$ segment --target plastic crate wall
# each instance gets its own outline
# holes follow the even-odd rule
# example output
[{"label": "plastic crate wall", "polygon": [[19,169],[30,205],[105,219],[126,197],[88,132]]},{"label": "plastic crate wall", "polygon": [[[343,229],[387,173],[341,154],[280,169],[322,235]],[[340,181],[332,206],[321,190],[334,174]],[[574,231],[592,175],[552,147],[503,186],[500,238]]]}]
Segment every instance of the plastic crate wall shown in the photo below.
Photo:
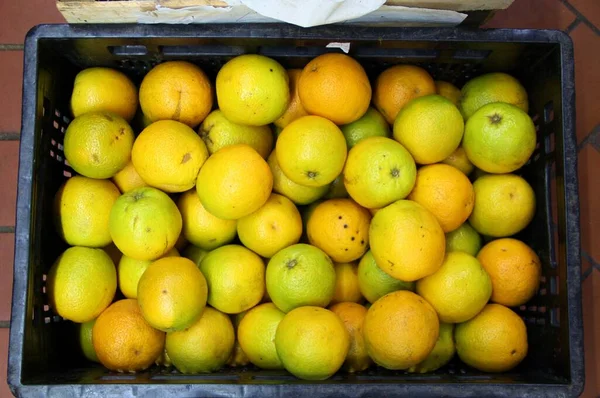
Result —
[{"label": "plastic crate wall", "polygon": [[[157,26],[73,27],[41,27],[30,34],[26,46],[23,128],[18,199],[17,248],[9,372],[9,382],[14,392],[32,396],[40,392],[79,396],[101,391],[142,395],[158,390],[174,396],[183,391],[214,395],[236,393],[259,396],[267,393],[281,395],[309,386],[317,392],[347,395],[409,392],[436,395],[480,395],[486,393],[497,395],[563,393],[571,396],[583,387],[581,306],[578,257],[579,233],[573,121],[572,52],[569,39],[560,33],[506,30],[482,32],[447,29],[379,29],[336,26],[305,30],[286,25],[240,27],[209,25],[190,27]],[[530,351],[525,361],[510,373],[496,375],[478,372],[457,361],[430,375],[413,375],[376,368],[354,375],[339,374],[317,385],[296,379],[285,372],[260,371],[255,368],[227,369],[208,375],[180,375],[176,371],[155,369],[135,375],[120,375],[83,360],[77,349],[73,324],[53,314],[48,305],[45,286],[46,272],[66,246],[55,232],[52,220],[52,200],[61,183],[75,174],[64,158],[62,147],[64,131],[70,121],[69,99],[75,74],[84,67],[107,66],[121,69],[137,83],[154,64],[169,60],[186,60],[199,64],[213,79],[220,67],[234,56],[252,52],[275,58],[287,68],[300,68],[318,54],[338,50],[329,43],[350,43],[349,54],[361,62],[372,79],[388,66],[401,63],[417,64],[427,69],[435,79],[450,81],[460,86],[469,79],[489,71],[506,71],[520,79],[530,95],[530,113],[536,125],[538,144],[530,162],[518,172],[531,183],[537,197],[537,210],[531,225],[517,236],[532,246],[542,260],[543,276],[539,292],[527,305],[516,309],[528,325]],[[342,384],[354,384],[349,392]]]}]

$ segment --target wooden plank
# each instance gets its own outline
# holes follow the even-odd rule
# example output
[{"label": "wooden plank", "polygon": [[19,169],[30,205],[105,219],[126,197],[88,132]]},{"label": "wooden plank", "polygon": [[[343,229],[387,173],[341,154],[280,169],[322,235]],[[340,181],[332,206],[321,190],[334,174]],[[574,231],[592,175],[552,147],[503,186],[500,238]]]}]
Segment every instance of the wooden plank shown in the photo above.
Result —
[{"label": "wooden plank", "polygon": [[[189,7],[206,6],[218,8],[229,7],[224,0],[147,0],[119,1],[73,0],[57,0],[57,8],[69,23],[137,23],[142,15],[150,13],[155,10],[157,5],[174,10]],[[385,5],[440,9],[465,12],[479,10],[491,10],[507,8],[514,0],[464,0],[460,1],[454,0],[388,0]],[[173,12],[168,18],[174,22],[177,18],[177,12]]]}]

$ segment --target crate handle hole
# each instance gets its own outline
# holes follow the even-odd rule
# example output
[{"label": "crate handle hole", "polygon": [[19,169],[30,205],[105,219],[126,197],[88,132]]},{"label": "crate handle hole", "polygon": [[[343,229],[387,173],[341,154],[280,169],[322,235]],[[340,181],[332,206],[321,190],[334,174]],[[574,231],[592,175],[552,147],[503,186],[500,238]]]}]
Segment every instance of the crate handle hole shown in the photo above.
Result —
[{"label": "crate handle hole", "polygon": [[550,311],[550,323],[552,326],[559,327],[560,325],[560,308],[552,308]]},{"label": "crate handle hole", "polygon": [[554,105],[552,100],[551,100],[544,105],[544,123],[547,124],[551,123],[554,119]]},{"label": "crate handle hole", "polygon": [[137,55],[142,56],[147,54],[149,49],[144,45],[123,45],[121,46],[108,46],[108,51],[112,54],[118,56],[128,56]]}]

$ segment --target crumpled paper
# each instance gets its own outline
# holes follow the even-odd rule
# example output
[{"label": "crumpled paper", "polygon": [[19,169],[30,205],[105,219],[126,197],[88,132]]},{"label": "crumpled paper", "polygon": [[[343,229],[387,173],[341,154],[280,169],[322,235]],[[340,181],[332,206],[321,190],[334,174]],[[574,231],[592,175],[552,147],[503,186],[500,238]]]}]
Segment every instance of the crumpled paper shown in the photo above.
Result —
[{"label": "crumpled paper", "polygon": [[334,23],[400,26],[455,26],[459,24],[466,18],[466,14],[447,10],[439,10],[398,6],[385,6],[385,0],[226,0],[229,7],[195,6],[176,8],[165,7],[158,4],[155,10],[143,12],[137,17],[138,23],[160,23],[184,24],[199,23],[273,23],[282,21],[304,27],[310,27]]},{"label": "crumpled paper", "polygon": [[229,0],[228,4],[239,1],[242,4],[262,15],[303,27],[310,27],[340,22],[358,18],[378,9],[385,3],[385,0]]}]

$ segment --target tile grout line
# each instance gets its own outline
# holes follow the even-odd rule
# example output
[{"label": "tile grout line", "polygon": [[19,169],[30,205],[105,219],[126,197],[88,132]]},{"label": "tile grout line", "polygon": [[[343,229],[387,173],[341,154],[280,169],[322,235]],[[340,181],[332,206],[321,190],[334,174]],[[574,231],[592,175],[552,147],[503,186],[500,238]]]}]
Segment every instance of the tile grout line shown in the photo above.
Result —
[{"label": "tile grout line", "polygon": [[591,275],[595,268],[592,264],[589,268],[582,273],[581,282],[583,284],[587,278]]},{"label": "tile grout line", "polygon": [[0,234],[11,233],[15,233],[15,227],[13,226],[0,226]]},{"label": "tile grout line", "polygon": [[20,133],[18,132],[0,132],[0,141],[19,141],[20,139]]},{"label": "tile grout line", "polygon": [[600,29],[599,29],[592,23],[578,10],[574,6],[570,4],[568,0],[558,0],[566,7],[572,12],[595,33],[600,36]]},{"label": "tile grout line", "polygon": [[24,49],[24,45],[22,44],[0,44],[0,51],[21,51]]},{"label": "tile grout line", "polygon": [[581,19],[578,17],[576,17],[573,21],[565,30],[565,32],[569,34],[581,23]]},{"label": "tile grout line", "polygon": [[577,146],[577,152],[580,152],[587,144],[591,142],[592,145],[595,149],[600,150],[600,149],[596,143],[596,138],[600,132],[600,124],[598,124],[591,130]]},{"label": "tile grout line", "polygon": [[600,273],[600,264],[599,264],[593,259],[591,255],[586,252],[585,250],[581,249],[580,252],[581,252],[581,256],[590,263],[590,267],[582,274],[581,282],[583,283],[593,272],[594,270],[598,270]]}]

